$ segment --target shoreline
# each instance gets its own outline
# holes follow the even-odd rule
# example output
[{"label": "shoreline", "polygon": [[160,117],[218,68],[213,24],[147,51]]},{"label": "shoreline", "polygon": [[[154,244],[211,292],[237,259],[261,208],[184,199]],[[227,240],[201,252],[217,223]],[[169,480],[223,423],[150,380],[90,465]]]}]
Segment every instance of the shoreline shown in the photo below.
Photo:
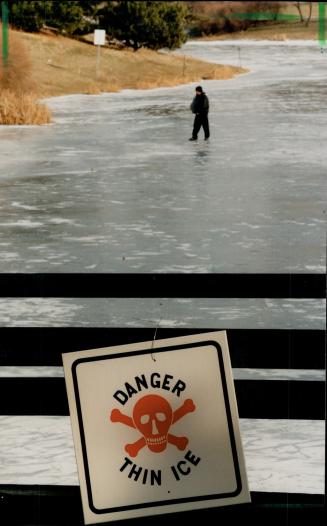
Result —
[{"label": "shoreline", "polygon": [[147,89],[173,87],[194,82],[199,83],[203,80],[228,80],[239,74],[248,73],[247,69],[237,66],[217,64],[200,60],[186,55],[174,53],[158,52],[143,48],[135,52],[129,49],[118,50],[107,47],[101,49],[100,64],[97,68],[95,47],[78,41],[59,36],[15,32],[15,36],[27,50],[32,65],[31,78],[35,95],[43,99],[62,95],[77,94],[94,94],[118,92],[124,89]]},{"label": "shoreline", "polygon": [[218,41],[241,40],[252,40],[256,41],[261,40],[282,41],[303,40],[314,40],[319,42],[319,33],[318,20],[312,20],[307,27],[300,22],[268,24],[264,26],[251,27],[246,30],[237,31],[237,32],[200,36],[189,39],[195,41],[210,41],[214,40]]}]

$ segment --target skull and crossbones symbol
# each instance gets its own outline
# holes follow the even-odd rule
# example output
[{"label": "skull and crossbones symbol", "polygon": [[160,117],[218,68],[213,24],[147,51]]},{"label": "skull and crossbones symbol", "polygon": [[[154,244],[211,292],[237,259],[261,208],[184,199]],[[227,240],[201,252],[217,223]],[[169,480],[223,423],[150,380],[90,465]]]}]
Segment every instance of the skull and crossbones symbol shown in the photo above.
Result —
[{"label": "skull and crossbones symbol", "polygon": [[125,451],[132,457],[136,457],[139,452],[143,447],[147,446],[150,451],[158,453],[165,450],[168,443],[174,445],[180,450],[184,450],[188,443],[188,438],[175,436],[169,433],[170,427],[187,414],[195,411],[195,405],[191,399],[187,399],[177,410],[173,411],[169,402],[161,396],[151,394],[143,397],[136,402],[133,409],[132,417],[125,415],[118,409],[113,409],[110,416],[110,421],[121,423],[138,430],[142,436],[134,443],[125,445]]}]

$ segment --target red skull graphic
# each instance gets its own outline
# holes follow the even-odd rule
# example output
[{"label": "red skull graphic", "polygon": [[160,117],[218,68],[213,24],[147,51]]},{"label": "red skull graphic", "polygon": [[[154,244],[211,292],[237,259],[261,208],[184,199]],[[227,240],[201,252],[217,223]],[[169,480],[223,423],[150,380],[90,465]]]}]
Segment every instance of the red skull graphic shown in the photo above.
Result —
[{"label": "red skull graphic", "polygon": [[189,413],[195,411],[195,406],[192,400],[187,399],[180,408],[173,412],[171,406],[167,400],[161,396],[157,395],[146,395],[136,402],[133,411],[133,416],[132,418],[122,413],[117,409],[113,409],[110,418],[112,422],[119,422],[138,430],[142,436],[139,440],[132,444],[126,444],[125,449],[131,457],[136,457],[139,451],[146,445],[152,452],[159,453],[165,450],[168,443],[175,445],[180,450],[185,450],[189,440],[185,437],[178,437],[169,433],[170,426]]},{"label": "red skull graphic", "polygon": [[167,443],[168,432],[172,422],[173,416],[173,412],[171,406],[163,397],[156,395],[147,395],[140,399],[135,405],[133,411],[133,421],[135,426],[140,432],[142,434],[149,449],[154,452],[160,452],[166,449]]}]

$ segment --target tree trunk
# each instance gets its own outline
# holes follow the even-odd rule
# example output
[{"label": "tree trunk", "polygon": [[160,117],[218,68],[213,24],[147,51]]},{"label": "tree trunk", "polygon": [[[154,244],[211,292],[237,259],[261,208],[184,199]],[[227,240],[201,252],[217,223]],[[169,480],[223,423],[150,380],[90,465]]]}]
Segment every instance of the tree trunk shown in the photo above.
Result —
[{"label": "tree trunk", "polygon": [[302,12],[301,3],[302,2],[297,1],[299,2],[295,2],[294,6],[298,9],[300,17],[301,22],[305,21],[304,20]]},{"label": "tree trunk", "polygon": [[304,25],[308,26],[311,20],[312,12],[312,2],[309,2],[309,15],[306,21],[306,24]]}]

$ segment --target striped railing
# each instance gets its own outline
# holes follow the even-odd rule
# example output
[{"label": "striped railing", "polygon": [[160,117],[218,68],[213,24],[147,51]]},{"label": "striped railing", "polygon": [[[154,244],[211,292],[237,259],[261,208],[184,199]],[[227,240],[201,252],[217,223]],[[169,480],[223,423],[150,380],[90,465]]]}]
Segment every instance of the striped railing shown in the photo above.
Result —
[{"label": "striped railing", "polygon": [[[286,526],[305,520],[322,525],[325,504],[323,474],[326,394],[325,387],[326,354],[324,323],[318,328],[300,328],[226,328],[233,370],[252,499],[252,504],[155,517],[155,525],[178,524],[182,520],[237,521],[250,525],[279,523]],[[204,328],[136,327],[71,327],[11,326],[7,320],[0,325],[0,523],[6,525],[82,525],[83,519],[68,413],[68,407],[61,360],[61,353],[135,342],[166,338],[216,330],[216,325]],[[0,279],[0,302],[16,298],[124,298],[199,298],[235,298],[236,305],[239,298],[287,298],[291,300],[305,298],[322,302],[326,295],[326,276],[321,274],[264,275],[190,275],[56,274],[1,274]],[[315,485],[315,472],[310,470],[320,457],[319,483]],[[154,518],[133,519],[136,525],[153,524]],[[287,464],[293,464],[288,474]]]}]

